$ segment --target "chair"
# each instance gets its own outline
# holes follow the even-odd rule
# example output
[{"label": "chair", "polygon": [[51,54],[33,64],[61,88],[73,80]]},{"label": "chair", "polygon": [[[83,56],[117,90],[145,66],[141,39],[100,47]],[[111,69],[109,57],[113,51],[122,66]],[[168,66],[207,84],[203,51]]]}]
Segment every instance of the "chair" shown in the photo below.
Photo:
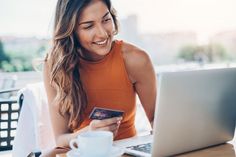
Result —
[{"label": "chair", "polygon": [[39,150],[46,150],[55,147],[55,143],[52,130],[51,125],[48,108],[47,101],[46,93],[42,82],[38,83],[30,84],[18,92],[18,95],[23,95],[22,108],[21,110],[15,137],[13,145],[13,149],[12,153],[13,157],[25,157],[31,152],[35,152]]},{"label": "chair", "polygon": [[[12,148],[13,141],[15,134],[20,111],[22,104],[21,105],[22,99],[22,98],[20,95],[18,102],[16,98],[10,99],[6,99],[0,98],[0,150],[2,151],[11,150]],[[6,89],[8,90],[4,90],[0,91],[0,95],[4,94],[13,93],[19,90],[17,89]]]},{"label": "chair", "polygon": [[1,85],[1,89],[3,89],[14,88],[15,86],[15,84],[17,80],[17,76],[16,75],[12,75],[12,76],[5,77],[4,76],[3,81]]},{"label": "chair", "polygon": [[[15,88],[16,80],[17,80],[17,76],[15,75],[8,77],[4,77],[3,81],[0,88],[2,90],[6,90]],[[7,92],[1,93],[0,98],[10,98],[13,94],[12,92],[8,91]]]}]

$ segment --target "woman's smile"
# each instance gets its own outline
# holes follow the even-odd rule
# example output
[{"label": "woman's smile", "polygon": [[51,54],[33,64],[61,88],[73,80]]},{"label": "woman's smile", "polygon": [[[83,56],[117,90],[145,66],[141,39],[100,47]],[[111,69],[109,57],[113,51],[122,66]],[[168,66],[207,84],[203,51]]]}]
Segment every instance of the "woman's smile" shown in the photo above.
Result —
[{"label": "woman's smile", "polygon": [[101,45],[101,46],[105,46],[107,43],[108,39],[103,40],[94,42],[94,44]]}]

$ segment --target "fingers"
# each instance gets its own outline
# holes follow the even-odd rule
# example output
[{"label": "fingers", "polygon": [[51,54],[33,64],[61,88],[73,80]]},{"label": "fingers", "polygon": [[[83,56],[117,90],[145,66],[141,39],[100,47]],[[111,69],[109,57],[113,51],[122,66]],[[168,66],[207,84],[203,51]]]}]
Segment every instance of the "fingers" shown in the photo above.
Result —
[{"label": "fingers", "polygon": [[120,124],[119,122],[118,124],[114,124],[104,127],[99,128],[96,130],[109,131],[113,133],[113,137],[115,137],[118,131]]},{"label": "fingers", "polygon": [[122,119],[122,117],[116,117],[112,118],[106,119],[100,121],[100,123],[98,123],[98,127],[102,127],[110,125],[117,123],[119,123]]},{"label": "fingers", "polygon": [[122,119],[122,117],[115,117],[113,118],[106,119],[102,120],[94,120],[90,122],[90,126],[92,129],[96,129],[109,126],[115,124],[120,124]]},{"label": "fingers", "polygon": [[109,126],[98,128],[97,130],[107,131],[111,131],[112,132],[118,129],[118,125],[116,124],[114,124]]},{"label": "fingers", "polygon": [[122,117],[115,117],[113,118],[101,120],[92,120],[89,125],[89,130],[94,131],[94,130],[98,130],[109,131],[113,133],[113,137],[115,138],[118,131],[119,127],[121,123]]},{"label": "fingers", "polygon": [[117,125],[117,129],[113,131],[113,138],[115,139],[116,136],[118,132],[119,127],[121,123],[119,120],[119,123]]}]

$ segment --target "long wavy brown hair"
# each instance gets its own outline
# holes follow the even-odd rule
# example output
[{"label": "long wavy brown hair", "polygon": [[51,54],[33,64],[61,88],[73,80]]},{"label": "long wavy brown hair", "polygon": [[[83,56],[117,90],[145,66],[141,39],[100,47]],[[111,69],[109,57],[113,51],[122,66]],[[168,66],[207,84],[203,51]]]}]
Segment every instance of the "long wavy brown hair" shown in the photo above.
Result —
[{"label": "long wavy brown hair", "polygon": [[[80,65],[79,60],[80,55],[79,51],[82,51],[81,45],[76,35],[76,28],[78,25],[78,20],[82,11],[92,0],[58,0],[57,4],[56,9],[54,28],[52,42],[52,48],[47,58],[48,63],[50,71],[50,75],[51,85],[55,87],[57,94],[53,102],[59,104],[59,113],[63,116],[68,115],[69,119],[68,128],[72,131],[80,126],[84,118],[83,113],[87,106],[87,96],[82,84],[79,69]],[[118,31],[118,27],[116,15],[115,11],[111,4],[110,0],[102,0],[107,7],[110,12],[114,22],[116,32]]]}]

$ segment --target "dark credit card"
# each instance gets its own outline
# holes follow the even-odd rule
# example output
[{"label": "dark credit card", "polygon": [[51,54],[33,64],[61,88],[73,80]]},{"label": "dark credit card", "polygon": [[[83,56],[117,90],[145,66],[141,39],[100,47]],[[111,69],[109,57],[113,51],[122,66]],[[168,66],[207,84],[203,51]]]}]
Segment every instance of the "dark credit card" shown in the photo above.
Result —
[{"label": "dark credit card", "polygon": [[110,109],[104,108],[94,107],[94,108],[91,113],[89,117],[90,119],[94,119],[101,120],[115,117],[119,117],[123,116],[124,112],[123,111]]}]

